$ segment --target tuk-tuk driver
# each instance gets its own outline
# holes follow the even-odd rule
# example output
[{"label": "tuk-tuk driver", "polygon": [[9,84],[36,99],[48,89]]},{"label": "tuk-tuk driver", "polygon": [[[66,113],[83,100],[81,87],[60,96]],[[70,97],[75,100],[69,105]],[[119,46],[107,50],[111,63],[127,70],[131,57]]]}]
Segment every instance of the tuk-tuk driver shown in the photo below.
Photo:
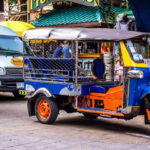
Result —
[{"label": "tuk-tuk driver", "polygon": [[72,56],[72,50],[70,44],[69,46],[69,41],[64,41],[64,47],[62,51],[62,52],[64,56],[64,58],[71,58]]}]

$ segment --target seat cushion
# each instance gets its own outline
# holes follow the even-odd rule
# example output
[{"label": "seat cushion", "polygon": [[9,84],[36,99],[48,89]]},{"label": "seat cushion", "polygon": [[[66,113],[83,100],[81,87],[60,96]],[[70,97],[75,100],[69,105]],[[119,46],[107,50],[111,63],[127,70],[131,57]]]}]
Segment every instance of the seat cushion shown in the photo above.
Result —
[{"label": "seat cushion", "polygon": [[99,93],[105,93],[106,91],[104,87],[100,86],[93,86],[90,88],[90,92]]}]

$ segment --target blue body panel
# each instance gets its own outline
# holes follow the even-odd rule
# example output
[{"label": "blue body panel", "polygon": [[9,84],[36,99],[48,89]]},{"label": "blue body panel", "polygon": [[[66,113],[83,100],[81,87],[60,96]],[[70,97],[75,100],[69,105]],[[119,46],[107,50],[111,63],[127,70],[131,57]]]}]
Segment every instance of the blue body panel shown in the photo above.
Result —
[{"label": "blue body panel", "polygon": [[150,85],[148,85],[144,90],[140,98],[141,99],[143,99],[146,95],[150,94]]},{"label": "blue body panel", "polygon": [[[143,94],[145,94],[146,91],[144,90],[147,89],[148,91],[149,87],[149,69],[147,68],[131,68],[131,70],[142,70],[144,74],[144,75],[143,79],[129,79],[129,89],[128,102],[128,106],[141,106],[141,98]],[[150,93],[150,90],[149,91]]]},{"label": "blue body panel", "polygon": [[[92,85],[85,76],[85,79],[83,83],[83,80],[76,85],[73,81],[68,81],[64,82],[58,79],[63,78],[63,76],[53,76],[53,81],[49,81],[44,77],[46,76],[45,72],[41,72],[42,74],[41,78],[39,79],[34,77],[33,71],[33,67],[31,61],[33,60],[25,59],[25,64],[27,64],[29,68],[31,75],[31,80],[29,81],[25,81],[25,91],[26,89],[26,85],[31,85],[34,89],[36,91],[41,88],[45,88],[46,89],[53,95],[73,96],[78,96],[89,95],[91,91],[92,92],[101,93],[105,93],[107,89],[115,86],[117,85],[111,84],[94,83]],[[149,72],[149,68],[137,68],[131,67],[130,70],[139,70],[143,71],[144,77],[141,79],[136,79],[130,78],[128,82],[127,96],[126,98],[127,106],[131,107],[134,106],[141,106],[141,98],[150,93],[150,88],[149,81],[150,77]],[[43,68],[47,69],[53,69],[53,61],[56,61],[56,63],[63,64],[69,64],[67,63],[73,60],[65,59],[58,59],[54,60],[38,58],[34,60],[37,62],[39,70]],[[69,76],[70,77],[72,77],[72,67],[74,70],[74,66],[71,66],[67,65],[66,69],[70,71]],[[45,66],[43,66],[43,60],[47,62],[48,62],[49,65]],[[62,69],[65,70],[65,69],[66,68]]]},{"label": "blue body panel", "polygon": [[32,81],[25,81],[25,88],[26,90],[26,85],[32,85],[32,86],[35,90],[36,91],[41,88],[46,88],[52,95],[56,95],[71,96],[89,95],[89,89],[91,85],[87,85],[79,84],[76,86],[75,84],[71,83],[61,83],[57,82],[51,83],[46,82],[42,81],[44,82]]},{"label": "blue body panel", "polygon": [[98,86],[94,85],[96,86],[92,86],[90,89],[90,92],[99,93],[105,93],[106,91],[104,87]]}]

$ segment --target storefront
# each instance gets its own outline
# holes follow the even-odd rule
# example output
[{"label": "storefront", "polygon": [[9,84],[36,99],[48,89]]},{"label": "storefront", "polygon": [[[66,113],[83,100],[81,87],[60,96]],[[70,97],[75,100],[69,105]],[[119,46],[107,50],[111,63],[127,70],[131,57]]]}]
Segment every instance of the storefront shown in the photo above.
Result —
[{"label": "storefront", "polygon": [[[125,11],[126,9],[125,4],[124,6],[122,0],[119,0],[120,3],[118,3],[113,7],[109,7],[106,0],[104,0],[101,4],[95,0],[66,0],[68,1],[48,0],[31,0],[30,3],[29,12],[31,13],[37,10],[50,3],[52,3],[54,9],[51,10],[37,19],[33,22],[31,23],[35,26],[39,28],[54,27],[90,27],[97,28],[111,26],[109,27],[113,27],[114,22],[115,18],[115,13]],[[83,51],[79,52],[80,57],[89,58],[94,56],[95,57],[100,57],[100,50],[97,50],[102,46],[97,43],[93,44],[89,43],[85,43],[81,45],[83,46],[81,47],[88,47],[89,50],[83,52]],[[53,53],[54,49],[51,49],[51,45],[52,43],[58,45],[54,41],[48,42],[41,41],[43,42],[42,47],[36,45],[40,45],[42,44],[37,44],[37,41],[33,41],[31,44],[32,48],[40,55],[43,48],[43,56],[48,57]],[[93,49],[98,49],[94,51],[93,50]]]},{"label": "storefront", "polygon": [[43,8],[51,3],[54,9],[51,10],[47,13],[41,16],[33,22],[33,25],[37,27],[107,27],[106,23],[107,24],[113,25],[113,24],[115,20],[115,13],[124,11],[126,10],[126,6],[123,1],[124,0],[117,0],[121,3],[119,4],[113,4],[113,6],[109,5],[106,0],[104,0],[100,3],[95,0],[69,0],[65,1],[57,0],[29,0],[29,6],[28,10],[29,14],[31,14],[35,12],[40,9],[41,9],[41,15],[42,13],[42,8]]}]

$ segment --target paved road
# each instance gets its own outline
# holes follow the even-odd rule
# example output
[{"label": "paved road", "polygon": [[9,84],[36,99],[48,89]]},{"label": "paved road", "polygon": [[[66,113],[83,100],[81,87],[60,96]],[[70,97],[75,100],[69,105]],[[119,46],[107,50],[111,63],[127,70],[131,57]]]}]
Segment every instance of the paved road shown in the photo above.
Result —
[{"label": "paved road", "polygon": [[41,124],[37,121],[35,117],[29,118],[27,112],[26,104],[26,100],[16,99],[10,94],[6,94],[0,93],[0,150],[28,150],[26,149],[43,150],[45,149],[50,150],[110,150],[114,150],[118,149],[123,150],[130,150],[134,149],[139,150],[150,150],[150,126],[145,126],[143,122],[143,118],[141,116],[129,121],[120,120],[116,119],[108,119],[100,118],[96,120],[88,120],[83,117],[82,114],[77,113],[73,114],[66,114],[65,112],[61,112],[55,124],[53,125],[45,125]]}]

